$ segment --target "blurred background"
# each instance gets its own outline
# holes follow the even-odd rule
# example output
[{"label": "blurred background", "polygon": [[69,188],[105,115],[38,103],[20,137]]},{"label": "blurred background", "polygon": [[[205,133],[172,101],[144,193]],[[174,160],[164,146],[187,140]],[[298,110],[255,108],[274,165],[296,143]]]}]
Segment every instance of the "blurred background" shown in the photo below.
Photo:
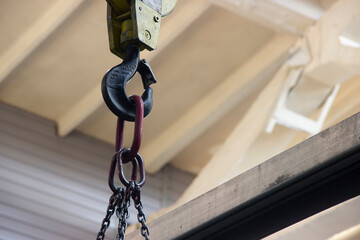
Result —
[{"label": "blurred background", "polygon": [[[360,111],[360,0],[179,0],[173,14],[162,19],[158,49],[152,52],[142,51],[141,56],[149,61],[158,82],[154,86],[154,105],[152,111],[144,121],[142,146],[139,153],[144,157],[147,173],[147,182],[142,193],[145,212],[153,218],[163,213],[192,199],[334,124]],[[99,83],[107,70],[123,61],[109,52],[105,0],[0,0],[0,239],[94,239],[106,210],[111,191],[107,188],[107,173],[114,149],[116,118],[104,104]],[[327,239],[360,223],[360,199],[356,198],[276,234],[268,239]],[[128,95],[142,93],[142,83],[137,75],[127,86]],[[126,125],[125,146],[131,145],[133,127],[131,123]],[[136,223],[136,210],[131,209],[130,223]],[[115,218],[109,231],[114,234],[116,223]]]}]

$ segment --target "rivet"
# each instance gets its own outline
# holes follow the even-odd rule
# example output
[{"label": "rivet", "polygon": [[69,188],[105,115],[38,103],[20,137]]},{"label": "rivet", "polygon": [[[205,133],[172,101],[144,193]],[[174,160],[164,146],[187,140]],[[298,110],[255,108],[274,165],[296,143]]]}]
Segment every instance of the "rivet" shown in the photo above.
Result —
[{"label": "rivet", "polygon": [[148,40],[152,39],[151,38],[151,33],[147,30],[145,30],[145,38]]}]

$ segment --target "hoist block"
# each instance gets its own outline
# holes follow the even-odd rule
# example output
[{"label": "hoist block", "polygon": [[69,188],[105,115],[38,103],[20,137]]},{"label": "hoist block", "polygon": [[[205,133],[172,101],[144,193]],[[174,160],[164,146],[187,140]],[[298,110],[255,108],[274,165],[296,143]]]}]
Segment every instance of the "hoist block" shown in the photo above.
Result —
[{"label": "hoist block", "polygon": [[107,20],[110,48],[111,52],[123,59],[125,56],[125,49],[127,45],[134,44],[138,46],[141,51],[145,49],[150,51],[156,49],[160,30],[161,18],[171,13],[175,6],[177,0],[130,0],[132,1],[124,0],[107,0],[108,5],[107,14]]}]

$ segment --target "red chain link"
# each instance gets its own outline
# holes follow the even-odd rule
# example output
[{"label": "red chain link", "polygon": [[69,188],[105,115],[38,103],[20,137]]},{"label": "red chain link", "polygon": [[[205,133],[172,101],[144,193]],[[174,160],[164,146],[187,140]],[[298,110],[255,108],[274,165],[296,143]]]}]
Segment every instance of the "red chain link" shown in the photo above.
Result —
[{"label": "red chain link", "polygon": [[116,189],[113,183],[113,178],[116,164],[118,164],[119,172],[119,177],[122,183],[128,188],[129,183],[126,179],[123,172],[123,163],[132,162],[133,168],[131,178],[132,181],[136,181],[137,175],[137,170],[140,169],[140,178],[139,185],[143,185],[145,181],[145,175],[143,159],[141,157],[138,152],[140,148],[141,144],[142,134],[142,128],[144,112],[144,106],[143,101],[141,97],[137,95],[134,95],[129,98],[136,104],[136,110],[135,121],[134,134],[133,141],[130,149],[123,149],[124,122],[124,120],[118,117],[117,124],[116,135],[115,148],[116,152],[110,168],[109,175],[109,185],[112,190]]},{"label": "red chain link", "polygon": [[[136,107],[135,124],[133,141],[130,150],[126,155],[123,160],[123,163],[126,163],[130,161],[134,158],[135,158],[140,148],[141,144],[142,134],[142,130],[144,111],[144,105],[143,101],[141,97],[137,95],[133,95],[129,97],[131,98],[129,99],[136,103]],[[118,118],[117,123],[116,136],[115,147],[115,151],[117,152],[122,149],[123,142],[124,124],[124,120],[120,118]]]},{"label": "red chain link", "polygon": [[124,124],[124,120],[119,118],[117,120],[116,134],[115,149],[116,153],[117,152],[122,148],[123,142],[123,138]]},{"label": "red chain link", "polygon": [[141,145],[142,133],[142,129],[144,114],[144,105],[143,101],[141,97],[137,95],[132,95],[131,97],[130,95],[130,100],[134,101],[136,105],[135,125],[134,130],[134,135],[132,145],[130,149],[129,153],[127,153],[123,160],[123,163],[126,163],[130,161],[136,157],[139,151]]}]

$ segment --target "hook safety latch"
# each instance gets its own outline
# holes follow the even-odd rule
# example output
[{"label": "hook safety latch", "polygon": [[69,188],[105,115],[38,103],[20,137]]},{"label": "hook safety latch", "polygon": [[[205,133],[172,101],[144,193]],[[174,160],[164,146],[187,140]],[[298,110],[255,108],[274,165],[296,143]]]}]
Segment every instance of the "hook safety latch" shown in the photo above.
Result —
[{"label": "hook safety latch", "polygon": [[145,89],[141,97],[144,103],[144,117],[146,117],[151,111],[153,103],[153,90],[150,86],[151,84],[156,83],[155,77],[149,65],[146,60],[139,60],[140,52],[139,48],[134,45],[128,45],[126,48],[126,54],[123,62],[120,64],[110,69],[103,78],[102,83],[102,92],[104,100],[107,105],[112,112],[119,117],[127,121],[134,121],[136,113],[136,104],[130,100],[126,93],[125,89],[127,82],[129,82],[136,72],[139,72],[142,79],[144,89]]}]

